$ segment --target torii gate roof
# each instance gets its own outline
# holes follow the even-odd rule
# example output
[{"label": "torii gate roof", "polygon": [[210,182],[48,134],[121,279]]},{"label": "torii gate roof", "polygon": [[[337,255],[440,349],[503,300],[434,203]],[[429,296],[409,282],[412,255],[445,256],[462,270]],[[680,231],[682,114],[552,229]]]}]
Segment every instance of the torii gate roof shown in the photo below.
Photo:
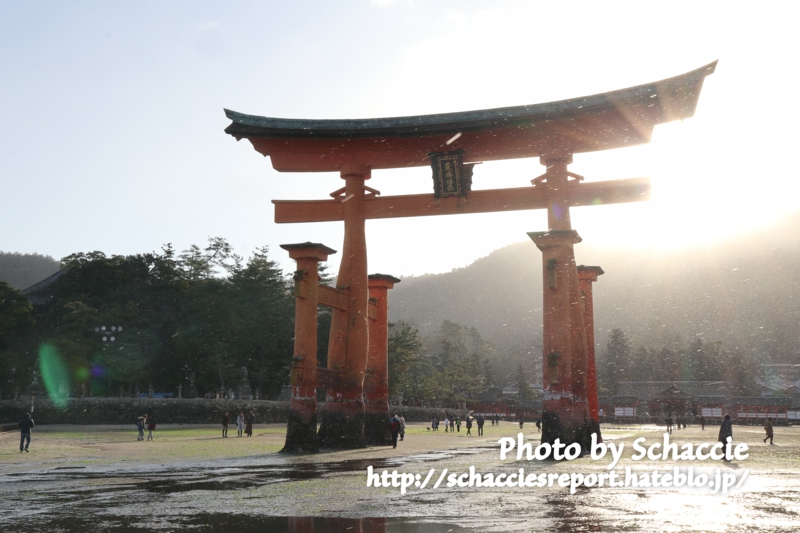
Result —
[{"label": "torii gate roof", "polygon": [[237,139],[248,138],[258,152],[270,157],[274,168],[279,171],[309,172],[338,171],[343,165],[362,164],[374,169],[408,167],[430,165],[428,153],[464,149],[464,162],[472,162],[541,156],[546,153],[581,153],[636,145],[649,142],[655,125],[693,116],[704,79],[715,71],[717,61],[681,75],[652,83],[606,93],[548,103],[453,113],[389,118],[328,120],[271,118],[244,114],[225,109],[225,113],[232,122],[225,131]]}]

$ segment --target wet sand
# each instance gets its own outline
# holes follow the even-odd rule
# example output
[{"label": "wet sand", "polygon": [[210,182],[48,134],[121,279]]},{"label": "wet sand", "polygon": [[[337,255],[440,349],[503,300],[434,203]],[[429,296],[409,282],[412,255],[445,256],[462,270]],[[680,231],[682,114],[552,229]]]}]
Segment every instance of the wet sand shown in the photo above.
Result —
[{"label": "wet sand", "polygon": [[[237,438],[235,429],[223,440],[219,426],[159,426],[153,442],[136,442],[136,428],[108,426],[48,426],[35,428],[30,453],[18,453],[19,433],[0,433],[0,530],[82,531],[190,530],[285,531],[405,531],[517,531],[540,530],[579,531],[796,531],[800,522],[800,428],[776,427],[776,446],[764,445],[761,427],[734,426],[735,441],[750,444],[750,458],[728,464],[714,461],[633,461],[631,445],[635,438],[645,437],[648,445],[662,440],[663,429],[650,426],[603,427],[605,442],[625,443],[625,453],[615,469],[620,472],[628,465],[641,472],[691,466],[712,476],[715,471],[749,474],[741,487],[724,496],[697,488],[579,488],[576,495],[561,487],[507,488],[432,486],[445,467],[450,474],[468,472],[471,466],[483,473],[568,473],[605,473],[609,457],[594,461],[587,457],[569,461],[516,461],[515,455],[501,462],[497,440],[501,437],[518,437],[519,425],[505,422],[498,427],[486,426],[484,436],[428,431],[425,424],[413,424],[396,450],[388,447],[288,456],[276,453],[283,446],[284,425],[255,426],[253,438]],[[398,488],[366,487],[367,467],[427,476],[434,468],[433,478],[424,490],[412,486],[403,496]],[[714,442],[718,428],[691,428],[674,432],[671,439],[678,444]],[[526,424],[524,435],[535,446],[538,442],[535,426]],[[387,520],[365,521],[364,517],[383,517]]]}]

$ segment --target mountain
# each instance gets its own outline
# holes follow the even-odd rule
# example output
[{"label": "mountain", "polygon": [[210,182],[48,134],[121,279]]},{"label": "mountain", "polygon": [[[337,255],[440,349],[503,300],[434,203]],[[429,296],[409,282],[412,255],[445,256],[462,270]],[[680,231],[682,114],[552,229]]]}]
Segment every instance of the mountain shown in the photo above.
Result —
[{"label": "mountain", "polygon": [[51,257],[38,254],[23,254],[12,252],[4,252],[0,251],[0,281],[4,281],[13,287],[20,290],[28,287],[44,279],[58,271],[60,267],[60,263]]},{"label": "mountain", "polygon": [[[725,346],[755,352],[758,360],[800,363],[800,212],[772,226],[712,245],[674,250],[605,248],[582,243],[575,246],[577,264],[600,265],[606,273],[594,285],[595,318],[597,352],[602,352],[610,329],[619,328],[626,332],[633,344],[655,348],[668,347],[700,335],[705,341],[721,341]],[[482,336],[515,359],[537,362],[541,357],[542,317],[542,275],[541,254],[531,241],[512,244],[449,273],[404,278],[390,293],[390,320],[417,322],[423,335],[431,335],[445,319],[477,328]]]}]

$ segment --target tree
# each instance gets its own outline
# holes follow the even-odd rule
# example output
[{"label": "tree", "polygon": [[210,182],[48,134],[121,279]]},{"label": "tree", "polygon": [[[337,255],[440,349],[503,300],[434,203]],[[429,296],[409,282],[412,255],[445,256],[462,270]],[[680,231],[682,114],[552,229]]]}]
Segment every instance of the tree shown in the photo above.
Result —
[{"label": "tree", "polygon": [[632,363],[625,374],[626,380],[633,381],[649,381],[656,380],[653,365],[656,355],[654,350],[649,350],[644,346],[639,346],[632,358]]},{"label": "tree", "polygon": [[14,289],[6,282],[0,281],[0,349],[6,348],[8,343],[13,339],[23,335],[33,327],[35,323],[33,316],[33,309],[26,297],[18,291]]},{"label": "tree", "polygon": [[450,366],[467,357],[468,351],[466,333],[461,325],[448,320],[444,320],[436,334],[436,341],[434,355],[434,363],[441,372]]},{"label": "tree", "polygon": [[483,359],[483,366],[482,370],[483,374],[484,384],[487,389],[491,387],[495,387],[497,384],[494,371],[493,365],[489,359]]},{"label": "tree", "polygon": [[[233,256],[232,249],[225,239],[218,237],[209,238],[209,243],[207,247],[201,250],[197,245],[191,245],[189,249],[182,252],[179,257],[178,262],[187,280],[195,280],[208,279],[213,277],[215,267],[221,268],[226,271],[230,271],[235,269],[237,265],[235,259],[239,259]],[[229,261],[234,258],[233,264]]]},{"label": "tree", "polygon": [[35,346],[25,340],[32,333],[35,323],[32,311],[32,307],[24,296],[5,282],[0,282],[0,374],[3,378],[0,385],[10,397],[13,393],[13,389],[18,387],[21,379],[26,379],[34,365],[35,358],[33,354]]},{"label": "tree", "polygon": [[756,394],[758,388],[755,378],[757,366],[751,357],[747,357],[740,349],[736,348],[724,355],[726,362],[722,376],[726,381],[730,382],[733,390],[733,394],[741,396],[748,396]]},{"label": "tree", "polygon": [[488,390],[488,386],[482,356],[492,355],[494,351],[492,346],[482,338],[476,328],[467,328],[445,319],[436,334],[431,360],[438,373],[437,382],[437,397],[451,404],[477,399],[483,393]]},{"label": "tree", "polygon": [[616,394],[618,390],[620,381],[625,380],[626,374],[631,364],[631,359],[630,355],[631,349],[630,343],[625,334],[621,329],[613,329],[610,334],[607,343],[600,374],[604,387],[612,394]]},{"label": "tree", "polygon": [[528,402],[536,398],[537,395],[527,379],[523,366],[520,364],[517,371],[517,376],[518,400],[521,402]]},{"label": "tree", "polygon": [[722,351],[720,343],[712,342],[704,342],[700,337],[696,337],[689,346],[685,357],[685,361],[688,371],[689,379],[700,381],[709,381],[718,380],[722,374]]},{"label": "tree", "polygon": [[388,369],[389,391],[390,396],[395,396],[400,392],[405,392],[409,387],[409,372],[413,365],[418,364],[423,356],[420,354],[421,342],[417,328],[405,322],[389,323],[388,350]]}]

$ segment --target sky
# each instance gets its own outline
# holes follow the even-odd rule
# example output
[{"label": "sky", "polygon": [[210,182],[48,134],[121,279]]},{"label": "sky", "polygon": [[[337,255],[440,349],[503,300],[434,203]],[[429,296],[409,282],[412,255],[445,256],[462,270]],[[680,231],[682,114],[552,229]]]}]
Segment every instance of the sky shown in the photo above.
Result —
[{"label": "sky", "polygon": [[[278,225],[273,222],[272,199],[324,199],[343,184],[336,173],[304,174],[279,173],[245,140],[239,142],[222,132],[228,124],[223,107],[248,114],[290,118],[370,118],[452,112],[547,102],[624,88],[671,77],[719,60],[716,73],[706,79],[694,118],[657,127],[650,145],[576,156],[570,169],[591,181],[645,176],[652,179],[653,199],[646,203],[573,208],[573,226],[587,243],[621,248],[702,246],[770,224],[800,209],[800,182],[794,156],[800,107],[796,105],[798,33],[793,25],[799,9],[790,3],[672,2],[592,2],[365,0],[326,2],[195,2],[1,2],[0,12],[0,251],[63,255],[99,250],[109,255],[150,252],[169,242],[179,251],[221,235],[244,257],[264,244],[287,271],[295,267],[279,244],[312,241],[341,250],[342,223]],[[405,276],[450,271],[546,227],[545,211],[367,221],[369,271]],[[537,159],[485,163],[476,168],[473,189],[525,186],[544,171]],[[432,192],[430,167],[376,171],[368,184],[385,195]]]}]

